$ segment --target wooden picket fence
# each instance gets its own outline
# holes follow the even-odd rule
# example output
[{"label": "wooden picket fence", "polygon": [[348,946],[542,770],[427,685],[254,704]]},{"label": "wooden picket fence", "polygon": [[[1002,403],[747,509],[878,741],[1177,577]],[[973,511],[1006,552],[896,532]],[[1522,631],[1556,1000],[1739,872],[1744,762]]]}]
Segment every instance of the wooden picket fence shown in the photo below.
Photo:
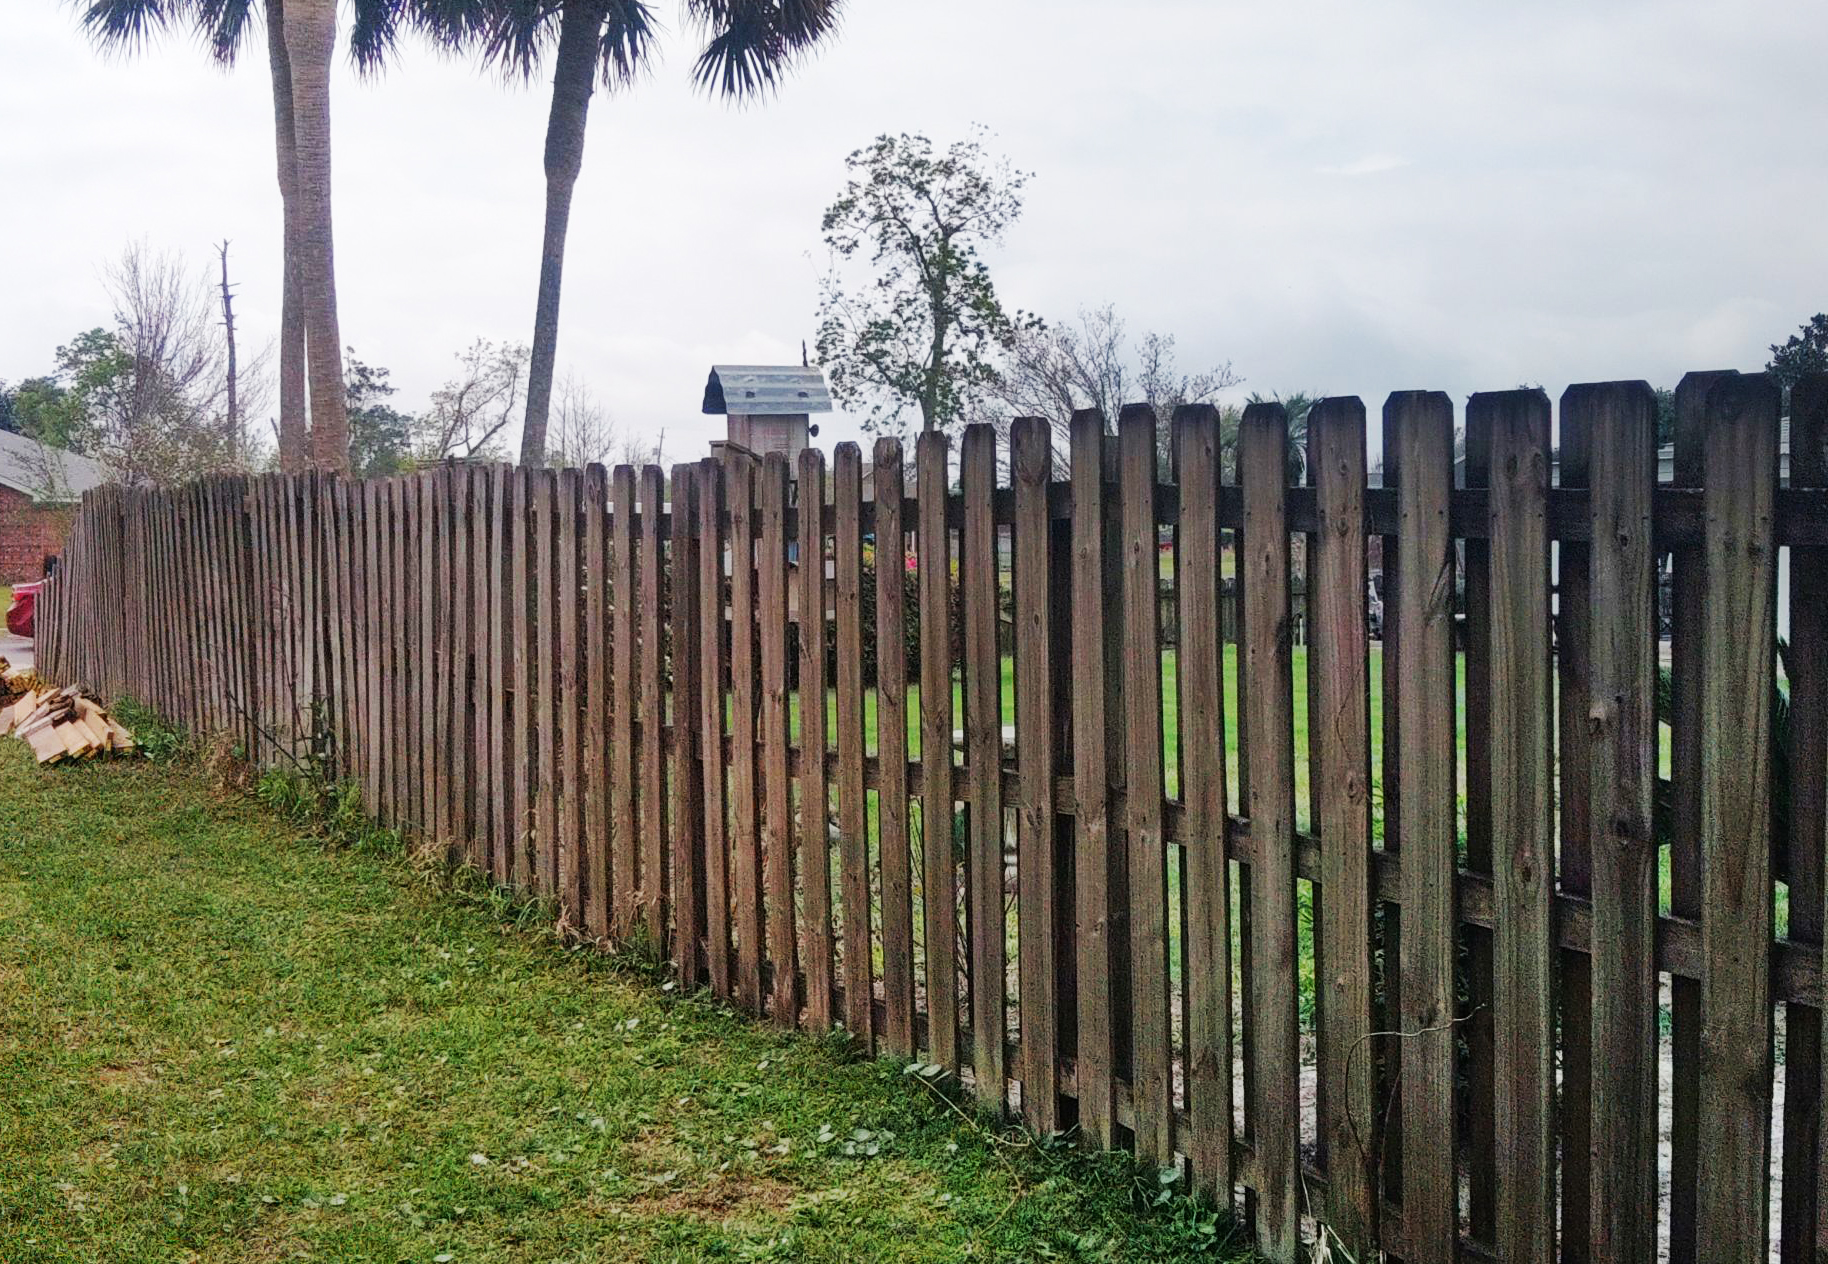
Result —
[{"label": "wooden picket fence", "polygon": [[[1762,375],[1689,374],[1678,393],[1675,484],[1657,485],[1654,399],[1642,382],[1569,387],[1559,403],[1559,479],[1542,391],[1476,394],[1465,407],[1465,487],[1454,487],[1454,405],[1441,393],[1397,393],[1383,408],[1383,486],[1368,486],[1366,413],[1357,398],[1326,399],[1311,412],[1307,486],[1290,486],[1281,406],[1252,405],[1227,484],[1213,409],[1177,409],[1167,472],[1148,408],[1075,416],[1061,479],[1044,422],[1016,423],[1003,488],[992,430],[921,436],[911,467],[896,440],[875,443],[871,501],[856,445],[784,459],[558,471],[456,465],[364,483],[313,475],[212,479],[174,490],[107,489],[87,495],[60,571],[39,599],[41,667],[53,679],[141,699],[196,732],[228,734],[263,767],[323,756],[377,819],[554,905],[573,933],[666,953],[683,977],[787,1027],[847,1027],[867,1048],[959,1072],[985,1105],[1181,1171],[1193,1190],[1240,1209],[1266,1257],[1293,1261],[1320,1229],[1358,1260],[1638,1261],[1656,1258],[1662,1220],[1675,1260],[1764,1261],[1771,1249],[1774,1006],[1784,1021],[1780,1258],[1817,1261],[1828,1238],[1820,1156],[1823,868],[1828,771],[1828,379],[1794,389],[1789,485],[1779,486],[1780,391]],[[1656,573],[1674,555],[1668,804],[1660,804]],[[1289,572],[1292,534],[1306,535],[1305,781],[1298,780]],[[1775,569],[1781,548],[1792,556],[1788,745],[1773,745]],[[920,630],[918,657],[883,651],[866,686],[862,592],[867,565],[918,584],[875,583],[876,628]],[[1179,646],[1165,661],[1158,627],[1161,529],[1171,532]],[[1366,633],[1366,552],[1380,536],[1388,605],[1381,643]],[[1219,605],[1227,555],[1241,590],[1241,644],[1227,651]],[[1673,1097],[1671,1192],[1659,1197],[1659,1105]],[[1457,706],[1455,619],[1464,609],[1463,695]],[[1659,840],[1668,839],[1669,904],[1659,898]],[[999,642],[1013,644],[1013,690],[1005,696]],[[1658,1039],[1664,976],[1673,1044]]]}]

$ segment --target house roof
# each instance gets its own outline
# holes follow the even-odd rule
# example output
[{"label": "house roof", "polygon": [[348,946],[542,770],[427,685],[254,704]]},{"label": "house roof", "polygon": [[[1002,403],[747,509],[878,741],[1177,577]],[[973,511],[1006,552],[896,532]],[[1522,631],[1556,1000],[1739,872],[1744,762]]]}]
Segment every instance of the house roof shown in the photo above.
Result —
[{"label": "house roof", "polygon": [[0,430],[0,485],[24,493],[37,502],[57,504],[75,502],[83,493],[105,484],[108,479],[103,467],[91,458],[45,444],[35,438]]},{"label": "house roof", "polygon": [[791,366],[713,365],[707,382],[702,410],[706,414],[787,415],[832,411],[832,401],[822,372],[818,367]]}]

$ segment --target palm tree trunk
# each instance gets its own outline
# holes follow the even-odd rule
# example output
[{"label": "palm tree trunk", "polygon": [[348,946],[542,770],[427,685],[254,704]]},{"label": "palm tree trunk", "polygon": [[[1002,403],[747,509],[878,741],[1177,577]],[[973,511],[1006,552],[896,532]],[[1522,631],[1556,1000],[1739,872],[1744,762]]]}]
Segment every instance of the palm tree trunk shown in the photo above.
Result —
[{"label": "palm tree trunk", "polygon": [[303,470],[307,461],[306,345],[302,309],[302,283],[295,141],[290,65],[285,44],[283,0],[266,0],[266,20],[275,117],[277,165],[283,212],[282,252],[283,262],[282,304],[279,356],[279,407],[278,444],[281,470],[289,473]]},{"label": "palm tree trunk", "polygon": [[348,470],[348,432],[334,276],[329,78],[335,40],[336,0],[286,0],[284,7],[285,46],[291,72],[300,228],[301,290],[311,417],[310,445],[313,465],[324,470]]},{"label": "palm tree trunk", "polygon": [[544,466],[549,409],[555,370],[563,260],[573,188],[581,167],[589,103],[594,87],[602,29],[608,7],[603,0],[574,0],[563,8],[544,158],[547,185],[541,267],[520,462],[528,466]]}]

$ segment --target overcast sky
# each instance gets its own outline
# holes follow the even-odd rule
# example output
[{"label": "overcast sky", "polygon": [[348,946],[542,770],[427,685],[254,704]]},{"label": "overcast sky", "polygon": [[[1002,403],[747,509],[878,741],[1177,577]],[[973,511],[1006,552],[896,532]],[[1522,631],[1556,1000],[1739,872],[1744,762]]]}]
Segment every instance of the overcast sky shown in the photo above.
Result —
[{"label": "overcast sky", "polygon": [[[843,156],[881,131],[923,131],[943,145],[981,122],[1014,163],[1033,172],[1025,215],[991,263],[1006,301],[1055,319],[1111,301],[1132,328],[1173,334],[1187,371],[1229,360],[1248,390],[1360,393],[1373,408],[1393,388],[1471,390],[1637,376],[1670,386],[1686,368],[1762,367],[1768,347],[1828,303],[1827,4],[1774,3],[1297,4],[1052,0],[850,0],[839,39],[764,105],[732,110],[689,89],[691,46],[681,31],[646,83],[595,102],[567,257],[559,363],[598,393],[631,433],[666,432],[666,459],[691,457],[715,429],[698,408],[712,362],[795,362],[814,333],[821,211],[844,180]],[[263,50],[228,74],[181,38],[130,61],[96,54],[58,0],[11,0],[0,40],[0,379],[48,372],[56,344],[108,317],[99,268],[135,236],[208,265],[212,241],[231,238],[244,337],[261,345],[277,333],[280,263],[270,95]],[[403,407],[419,408],[474,338],[529,341],[538,259],[547,86],[515,87],[413,46],[378,82],[343,73],[334,86],[336,244],[343,338],[366,361],[392,368]],[[857,425],[839,416],[822,438],[854,437]]]}]

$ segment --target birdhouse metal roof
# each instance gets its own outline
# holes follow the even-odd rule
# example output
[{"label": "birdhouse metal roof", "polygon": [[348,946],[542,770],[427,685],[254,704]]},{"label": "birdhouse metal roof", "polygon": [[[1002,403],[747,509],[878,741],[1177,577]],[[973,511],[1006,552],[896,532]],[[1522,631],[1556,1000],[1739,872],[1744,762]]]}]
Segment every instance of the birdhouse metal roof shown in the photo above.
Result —
[{"label": "birdhouse metal roof", "polygon": [[822,372],[818,367],[788,366],[716,365],[711,368],[705,392],[702,411],[707,414],[786,415],[832,411],[832,401]]}]

